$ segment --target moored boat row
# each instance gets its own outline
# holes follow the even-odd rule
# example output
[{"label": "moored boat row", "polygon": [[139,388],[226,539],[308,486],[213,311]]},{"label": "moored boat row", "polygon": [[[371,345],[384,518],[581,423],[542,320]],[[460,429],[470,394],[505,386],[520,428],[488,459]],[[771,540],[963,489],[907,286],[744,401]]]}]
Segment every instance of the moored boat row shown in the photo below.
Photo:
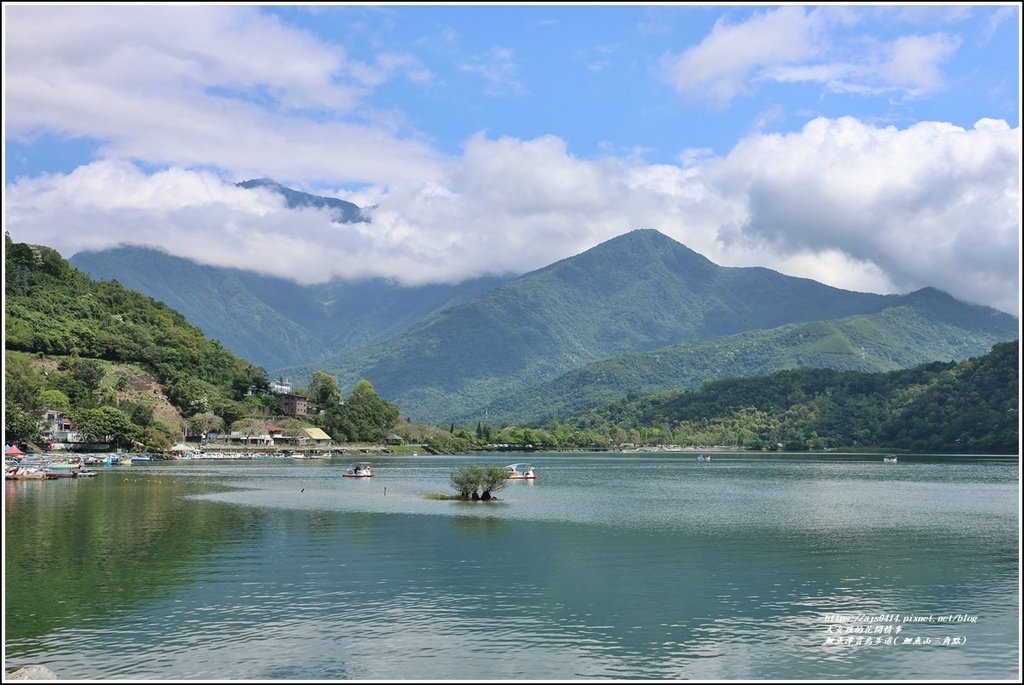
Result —
[{"label": "moored boat row", "polygon": [[46,453],[26,454],[22,453],[16,456],[5,456],[5,480],[51,480],[63,478],[75,478],[95,476],[97,472],[88,467],[127,465],[148,461],[154,458],[146,452],[134,455],[109,454],[103,455],[92,454],[72,455],[57,453]]},{"label": "moored boat row", "polygon": [[97,472],[87,469],[83,466],[78,466],[62,464],[36,465],[19,464],[14,466],[8,466],[5,471],[5,480],[52,480],[62,478],[74,478],[95,476]]}]

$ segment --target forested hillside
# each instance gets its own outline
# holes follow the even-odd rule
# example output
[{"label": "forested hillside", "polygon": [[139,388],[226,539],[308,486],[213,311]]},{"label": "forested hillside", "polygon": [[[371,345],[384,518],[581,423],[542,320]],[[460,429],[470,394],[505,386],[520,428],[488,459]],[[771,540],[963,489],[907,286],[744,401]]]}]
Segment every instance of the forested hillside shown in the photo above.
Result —
[{"label": "forested hillside", "polygon": [[[186,416],[209,411],[229,422],[248,414],[251,408],[242,400],[250,387],[267,388],[267,372],[229,353],[220,343],[210,340],[178,313],[148,297],[110,281],[94,281],[68,264],[56,251],[48,247],[13,243],[5,236],[5,335],[6,384],[5,431],[12,439],[27,431],[48,404],[74,406],[80,410],[110,406],[102,391],[102,381],[113,363],[133,365],[150,374],[165,388],[169,400]],[[61,360],[54,373],[33,371],[24,358],[7,352],[22,352],[33,357]],[[170,426],[154,429],[169,434]]]},{"label": "forested hillside", "polygon": [[[875,365],[855,368],[878,370],[911,366],[925,361],[962,359],[988,351],[992,344],[1016,337],[1017,319],[991,308],[969,305],[931,288],[902,296],[851,292],[764,269],[721,267],[656,230],[635,230],[505,284],[469,302],[445,310],[384,343],[318,361],[316,366],[337,375],[344,384],[371,377],[379,391],[395,400],[415,419],[441,423],[514,420],[528,417],[516,409],[548,406],[548,383],[569,372],[616,356],[701,341],[713,341],[665,366],[658,358],[643,374],[665,373],[667,387],[686,387],[710,378],[761,373],[792,366],[849,364],[859,352],[857,340],[862,337]],[[876,313],[880,318],[862,323],[867,330],[884,324],[883,311],[904,306],[914,310],[906,315],[891,314],[903,322],[887,328],[879,339],[852,329],[836,345],[804,346],[804,359],[788,357],[788,343],[758,339],[761,331],[799,322],[827,329],[835,319]],[[723,337],[751,331],[754,344],[735,351]],[[607,387],[617,397],[634,388],[628,382]],[[294,367],[289,374],[306,378],[312,367]],[[559,417],[560,408],[553,407],[544,417]],[[512,397],[508,415],[502,401]],[[749,352],[748,362],[736,363]]]},{"label": "forested hillside", "polygon": [[1019,340],[995,345],[989,354],[960,362],[936,362],[904,370],[881,373],[846,372],[824,369],[787,370],[766,376],[709,382],[698,390],[624,398],[560,423],[562,432],[615,436],[657,444],[734,445],[757,449],[811,450],[837,448],[879,448],[920,452],[1017,454],[1019,449]]},{"label": "forested hillside", "polygon": [[386,340],[444,308],[473,298],[508,280],[494,277],[479,278],[453,285],[441,284],[407,287],[381,279],[348,282],[339,280],[315,285],[301,285],[290,281],[244,270],[203,265],[145,247],[123,246],[96,252],[84,252],[74,255],[69,262],[95,279],[113,280],[158,300],[186,316],[189,321],[236,354],[263,367],[276,377],[273,370],[300,364]]},{"label": "forested hillside", "polygon": [[[72,255],[70,263],[97,280],[113,280],[149,296],[178,311],[209,337],[217,340],[234,353],[270,371],[302,364],[311,364],[324,357],[383,342],[446,307],[469,300],[509,280],[508,277],[486,276],[454,284],[428,284],[408,287],[381,277],[358,280],[335,279],[324,283],[306,285],[252,271],[201,264],[146,247],[127,245]],[[280,194],[288,209],[327,211],[338,225],[339,232],[356,230],[351,225],[365,221],[361,208],[343,200],[296,191],[268,179],[255,179],[236,184],[245,189],[259,189]],[[309,378],[308,370],[303,379],[291,379],[301,383]]]},{"label": "forested hillside", "polygon": [[345,401],[335,379],[322,371],[312,374],[309,402],[318,409],[314,416],[282,417],[280,401],[266,391],[270,383],[265,370],[234,355],[164,304],[112,281],[94,281],[67,263],[55,250],[42,246],[15,244],[6,238],[5,438],[29,443],[37,438],[40,418],[46,410],[64,411],[87,441],[127,448],[165,449],[181,437],[185,427],[198,434],[220,429],[264,433],[269,416],[286,431],[315,423],[337,441],[382,441],[399,417],[399,407],[377,396],[370,381],[359,380]]},{"label": "forested hillside", "polygon": [[[843,371],[880,372],[900,369],[935,360],[962,360],[982,353],[1001,339],[984,320],[977,320],[993,312],[955,301],[950,295],[928,289],[892,300],[892,306],[876,313],[754,331],[613,357],[567,373],[555,379],[499,398],[484,408],[489,420],[525,424],[538,424],[580,413],[628,394],[642,394],[697,388],[705,381],[760,376],[787,369],[822,368]],[[477,420],[478,412],[461,420]]]}]

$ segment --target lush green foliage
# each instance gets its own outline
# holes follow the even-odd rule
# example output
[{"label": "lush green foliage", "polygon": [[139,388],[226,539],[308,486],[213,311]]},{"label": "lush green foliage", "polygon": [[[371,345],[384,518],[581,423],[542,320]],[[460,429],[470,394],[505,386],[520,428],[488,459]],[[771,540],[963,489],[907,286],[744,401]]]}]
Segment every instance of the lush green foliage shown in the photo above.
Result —
[{"label": "lush green foliage", "polygon": [[312,401],[322,407],[330,407],[338,405],[341,401],[341,397],[336,378],[320,370],[313,372],[312,380],[308,389],[309,395]]},{"label": "lush green foliage", "polygon": [[[97,252],[84,252],[72,256],[70,263],[96,279],[112,279],[168,305],[234,353],[271,371],[302,364],[333,354],[384,341],[444,307],[470,299],[508,280],[488,277],[453,285],[403,286],[381,279],[352,282],[337,281],[307,286],[252,272],[201,265],[148,248],[120,247]],[[288,374],[291,380],[299,381],[299,375]]]},{"label": "lush green foliage", "polygon": [[[723,444],[768,449],[885,448],[943,452],[1014,452],[1018,437],[1017,343],[996,345],[988,356],[955,364],[1016,333],[1016,319],[987,308],[968,306],[929,288],[901,298],[847,293],[763,270],[721,269],[654,231],[639,231],[527,276],[462,306],[451,307],[389,343],[345,359],[345,369],[371,369],[376,383],[394,386],[387,394],[420,409],[462,417],[468,428],[414,429],[434,453],[452,453],[499,444],[502,449],[545,449],[633,444]],[[112,282],[93,282],[48,248],[8,243],[6,261],[5,431],[9,439],[33,440],[42,408],[66,409],[89,436],[123,446],[168,444],[172,431],[154,417],[152,404],[116,399],[129,379],[110,364],[134,364],[155,374],[194,431],[265,429],[253,412],[263,400],[244,396],[250,387],[267,388],[267,373],[229,353],[168,307]],[[343,403],[337,376],[314,368],[309,386],[310,400],[323,411],[316,422],[337,440],[379,442],[400,422],[399,406],[380,398],[369,380],[340,375],[355,387]],[[708,338],[727,329],[850,310],[868,313]],[[607,354],[682,337],[698,341],[610,358]],[[494,402],[486,412],[475,410],[484,399]],[[944,361],[897,371],[934,358]],[[37,363],[57,361],[44,373]],[[567,375],[561,372],[602,359]],[[505,425],[511,415],[520,425]]]},{"label": "lush green foliage", "polygon": [[470,464],[460,468],[451,474],[451,483],[462,499],[491,499],[491,493],[505,487],[509,471],[505,466]]},{"label": "lush green foliage", "polygon": [[110,406],[102,406],[94,409],[84,409],[77,412],[76,417],[76,423],[88,442],[95,443],[109,443],[112,447],[130,449],[137,443],[142,446],[142,430],[124,410]]},{"label": "lush green foliage", "polygon": [[[323,429],[336,440],[355,442],[383,442],[400,417],[400,410],[398,406],[379,397],[370,381],[362,379],[355,386],[346,401],[340,405],[335,402],[325,407],[321,422]],[[337,393],[337,385],[332,388]]]},{"label": "lush green foliage", "polygon": [[995,345],[989,354],[957,363],[930,363],[907,370],[878,373],[809,369],[788,370],[761,377],[713,381],[694,391],[627,397],[564,422],[561,428],[603,436],[607,444],[629,441],[639,444],[731,445],[757,449],[811,450],[835,448],[881,448],[931,452],[1015,454],[1019,448],[1019,340]]},{"label": "lush green foliage", "polygon": [[[499,398],[486,407],[485,414],[495,421],[541,426],[554,419],[578,414],[630,394],[644,394],[696,388],[706,381],[767,375],[776,371],[800,368],[824,368],[842,371],[880,372],[910,367],[935,360],[960,360],[983,353],[1001,339],[970,318],[976,309],[935,291],[931,297],[920,297],[923,291],[881,311],[829,321],[787,325],[774,329],[744,333],[614,357],[569,372],[549,381]],[[458,418],[463,422],[476,419],[480,412]]]},{"label": "lush green foliage", "polygon": [[[342,282],[305,286],[238,270],[207,267],[139,247],[76,255],[72,262],[98,277],[113,278],[167,303],[236,352],[300,383],[318,369],[335,376],[343,387],[370,377],[379,391],[416,419],[432,421],[538,423],[579,412],[622,395],[696,386],[709,379],[768,373],[779,369],[811,366],[868,371],[904,368],[926,361],[964,359],[1017,335],[1014,318],[982,307],[969,307],[931,289],[901,297],[848,292],[758,268],[722,268],[654,230],[628,233],[583,253],[512,281],[483,279],[458,285],[405,288],[384,281]],[[772,333],[761,341],[761,329],[825,320],[822,330],[792,330],[787,340]],[[708,343],[662,360],[653,351],[668,345],[691,346]],[[313,201],[259,180],[299,204]],[[828,322],[857,315],[867,318],[841,326]],[[723,338],[750,331],[748,339]],[[745,348],[730,357],[731,344]],[[308,363],[341,352],[325,362]]]},{"label": "lush green foliage", "polygon": [[465,453],[484,443],[473,440],[467,432],[462,430],[452,432],[440,431],[426,437],[424,443],[428,451],[434,454],[456,454]]},{"label": "lush green foliage", "polygon": [[[170,428],[155,426],[143,408],[121,408],[131,425],[125,425],[123,417],[106,409],[115,409],[117,385],[127,380],[112,377],[111,363],[135,365],[152,373],[167,390],[169,399],[186,417],[210,411],[228,422],[249,413],[249,407],[241,400],[250,387],[267,388],[267,373],[227,351],[220,343],[208,339],[178,313],[144,295],[124,288],[118,282],[97,282],[71,266],[55,251],[46,247],[13,243],[5,236],[5,286],[6,373],[5,400],[13,420],[4,424],[13,439],[34,439],[36,431],[18,423],[22,415],[39,417],[45,408],[63,408],[66,403],[92,437],[109,436],[115,444],[128,446],[148,438],[151,444],[165,442]],[[17,358],[16,352],[60,360],[56,373],[40,372],[28,357]]]},{"label": "lush green foliage", "polygon": [[[451,307],[387,342],[318,362],[318,367],[337,375],[343,384],[361,377],[373,378],[377,388],[417,419],[438,422],[504,421],[518,416],[483,411],[487,404],[550,381],[569,371],[616,355],[790,324],[872,314],[883,321],[883,311],[906,306],[925,318],[921,326],[901,331],[894,325],[886,330],[893,340],[876,340],[874,369],[895,368],[937,359],[948,360],[984,353],[993,343],[1013,338],[1017,327],[1015,318],[981,307],[970,307],[932,290],[901,297],[854,293],[760,269],[721,268],[656,231],[644,230],[626,234],[577,256],[526,275],[462,305]],[[690,358],[687,368],[670,369],[677,388],[689,377],[695,384],[736,367],[738,373],[766,373],[780,367],[782,340],[755,342],[749,348],[752,358],[741,366],[727,356],[724,345],[715,351],[719,359]],[[872,331],[849,330],[832,350],[824,343],[805,359],[793,359],[793,365],[850,363],[860,338],[872,339]],[[610,399],[632,389],[627,378],[609,383]],[[528,392],[518,407],[544,402],[544,393]],[[305,366],[290,373],[308,375],[313,369]]]}]

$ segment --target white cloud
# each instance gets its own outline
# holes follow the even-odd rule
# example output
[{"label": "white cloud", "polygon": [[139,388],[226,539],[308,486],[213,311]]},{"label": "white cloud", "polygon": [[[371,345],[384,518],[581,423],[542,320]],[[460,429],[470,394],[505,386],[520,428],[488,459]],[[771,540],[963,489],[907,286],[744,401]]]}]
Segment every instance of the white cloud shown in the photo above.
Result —
[{"label": "white cloud", "polygon": [[442,159],[414,135],[400,135],[401,122],[360,108],[362,100],[377,85],[402,73],[413,80],[429,79],[431,74],[410,55],[383,52],[370,65],[348,59],[344,50],[248,6],[5,6],[5,136],[28,140],[43,132],[99,140],[103,156],[132,158],[159,165],[200,166],[215,163],[238,178],[271,175],[279,179],[326,179],[372,183],[437,175]]},{"label": "white cloud", "polygon": [[[900,91],[908,97],[917,97],[942,89],[945,85],[941,65],[960,47],[960,37],[947,33],[900,36],[888,42],[868,39],[846,31],[859,23],[860,12],[852,8],[823,7],[807,12],[795,5],[752,15],[742,23],[730,24],[720,19],[702,42],[678,55],[665,55],[662,65],[669,80],[682,97],[706,100],[717,106],[725,106],[738,96],[752,93],[755,87],[766,82],[824,84],[827,92],[850,93],[873,96]],[[926,11],[911,13],[905,17],[886,12],[891,20],[919,22],[925,18],[952,22],[962,17],[961,12],[939,13]]]},{"label": "white cloud", "polygon": [[946,34],[936,34],[928,36],[905,36],[898,39],[890,46],[890,54],[883,68],[884,79],[890,84],[903,88],[911,95],[918,95],[942,88],[944,79],[938,65],[959,48],[960,38]]},{"label": "white cloud", "polygon": [[[5,187],[6,224],[16,240],[52,245],[67,254],[129,242],[154,246],[205,263],[246,268],[306,282],[380,275],[411,283],[453,281],[490,272],[524,272],[583,250],[633,228],[655,227],[723,265],[762,265],[851,289],[905,291],[929,285],[1016,313],[1019,293],[1020,129],[983,119],[971,130],[929,121],[903,129],[873,127],[851,118],[815,120],[788,136],[751,133],[722,158],[702,147],[679,151],[679,164],[652,165],[626,152],[594,160],[573,156],[562,139],[471,136],[456,159],[443,156],[409,130],[401,110],[374,111],[365,104],[375,89],[397,78],[423,84],[435,77],[413,54],[384,48],[365,61],[352,60],[342,47],[290,26],[255,7],[5,5],[5,135],[23,140],[44,133],[98,140],[103,158],[67,174],[21,179]],[[719,20],[701,43],[663,61],[680,93],[724,103],[764,81],[823,83],[832,91],[921,95],[943,87],[942,63],[958,49],[961,39],[948,33],[900,36],[884,43],[837,31],[858,28],[864,13],[848,8],[786,6],[754,13],[741,24]],[[327,185],[363,207],[375,206],[372,223],[338,226],[323,212],[287,210],[275,194],[238,189],[232,182],[264,175],[309,190]],[[513,51],[496,47],[461,70],[482,77],[491,94],[523,94]],[[924,13],[914,21],[954,21],[957,13]],[[785,112],[762,106],[754,127]]]},{"label": "white cloud", "polygon": [[[1020,6],[1004,6],[994,9],[988,16],[983,29],[983,36],[986,41],[990,40],[1005,20],[1017,18],[1020,11]],[[1019,18],[1017,23],[1019,24]]]},{"label": "white cloud", "polygon": [[887,43],[866,40],[853,55],[849,55],[849,61],[774,66],[763,70],[752,81],[803,82],[824,84],[827,91],[871,95],[898,92],[910,97],[917,97],[942,89],[946,83],[940,67],[960,46],[962,40],[949,34],[940,33],[925,36],[913,35],[900,37]]},{"label": "white cloud", "polygon": [[661,60],[671,84],[682,96],[706,99],[717,105],[725,105],[738,95],[748,91],[750,75],[765,67],[788,64],[815,57],[822,49],[818,39],[819,22],[814,13],[805,13],[802,7],[785,6],[777,9],[755,14],[743,23],[731,24],[720,18],[716,23],[710,34],[698,45],[688,49],[679,55],[667,55]]},{"label": "white cloud", "polygon": [[836,120],[816,119],[794,134],[752,136],[740,142],[726,157],[712,162],[707,171],[715,186],[746,205],[745,218],[724,236],[730,241],[783,255],[820,254],[835,251],[878,270],[899,292],[932,285],[968,301],[985,303],[1016,313],[1020,248],[1020,128],[1010,129],[1005,123],[982,119],[970,131],[945,123],[921,122],[906,129],[876,128],[848,117]]},{"label": "white cloud", "polygon": [[460,65],[460,70],[469,73],[474,73],[484,78],[485,84],[484,94],[494,96],[520,95],[526,92],[526,88],[516,77],[518,66],[515,60],[513,51],[503,47],[493,47],[486,54],[475,57],[471,60]]},{"label": "white cloud", "polygon": [[635,228],[655,227],[723,266],[763,266],[853,290],[900,293],[932,285],[963,299],[1018,313],[1020,243],[1020,130],[1001,121],[981,120],[971,130],[939,122],[923,122],[905,129],[875,127],[851,118],[819,119],[792,134],[750,134],[723,157],[694,156],[686,165],[652,165],[635,158],[582,159],[569,154],[562,139],[550,136],[529,140],[475,136],[467,141],[463,155],[433,181],[368,187],[346,197],[376,203],[370,224],[336,225],[323,212],[286,210],[274,195],[241,190],[214,174],[176,169],[149,175],[128,163],[96,162],[67,175],[21,180],[6,189],[7,226],[15,240],[50,245],[69,255],[84,249],[102,249],[125,241],[155,246],[204,263],[248,268],[309,283],[333,278],[388,277],[405,283],[450,282],[487,273],[520,273],[543,266]]}]

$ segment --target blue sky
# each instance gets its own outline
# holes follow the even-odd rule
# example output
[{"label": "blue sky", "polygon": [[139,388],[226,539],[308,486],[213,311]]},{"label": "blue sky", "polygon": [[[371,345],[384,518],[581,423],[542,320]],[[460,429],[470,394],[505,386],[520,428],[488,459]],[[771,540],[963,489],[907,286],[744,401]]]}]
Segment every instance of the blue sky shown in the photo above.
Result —
[{"label": "blue sky", "polygon": [[[412,284],[533,270],[635,228],[655,227],[724,266],[763,266],[857,291],[907,292],[927,285],[1017,314],[1020,297],[1020,10],[1016,4],[910,5],[314,5],[109,5],[61,6],[4,4],[4,199],[6,228],[15,240],[51,245],[67,255],[128,242],[153,246],[204,263],[253,269],[302,281],[381,276]],[[272,194],[237,189],[235,181],[267,176],[296,188],[376,206],[369,224],[340,228],[320,213],[288,211]]]}]

